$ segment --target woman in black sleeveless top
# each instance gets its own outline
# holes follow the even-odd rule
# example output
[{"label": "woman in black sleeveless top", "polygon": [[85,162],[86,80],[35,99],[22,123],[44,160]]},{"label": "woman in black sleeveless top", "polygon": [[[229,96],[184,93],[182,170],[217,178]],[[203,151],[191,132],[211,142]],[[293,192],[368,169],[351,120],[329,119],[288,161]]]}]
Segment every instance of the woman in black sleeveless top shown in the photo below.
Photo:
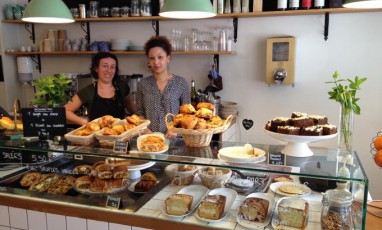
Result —
[{"label": "woman in black sleeveless top", "polygon": [[[118,74],[119,70],[117,57],[113,54],[106,52],[100,52],[93,56],[91,67],[90,66],[91,73],[96,82],[88,86],[81,90],[65,105],[67,121],[74,124],[83,125],[89,121],[106,115],[111,115],[117,118],[124,118],[125,114],[125,108],[129,109],[129,112],[134,113],[134,107],[129,95],[129,88],[126,83],[120,80]],[[87,106],[89,115],[88,118],[81,117],[76,115],[75,111],[79,109],[82,105]]]}]

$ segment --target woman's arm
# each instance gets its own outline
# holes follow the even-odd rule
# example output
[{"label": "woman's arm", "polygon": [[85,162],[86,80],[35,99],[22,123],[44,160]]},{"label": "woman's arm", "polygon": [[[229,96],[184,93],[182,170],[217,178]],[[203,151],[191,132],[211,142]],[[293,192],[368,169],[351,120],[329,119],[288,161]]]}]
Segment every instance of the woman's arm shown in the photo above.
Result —
[{"label": "woman's arm", "polygon": [[125,95],[124,100],[125,106],[127,109],[129,113],[134,114],[136,113],[136,105],[133,101],[133,99],[131,95],[130,94],[126,96]]},{"label": "woman's arm", "polygon": [[81,99],[77,96],[79,95],[74,95],[72,99],[70,101],[69,100],[65,106],[66,112],[66,116],[67,122],[75,124],[82,125],[86,124],[88,122],[87,118],[81,117],[75,114],[75,111],[79,109],[81,107],[82,103]]}]

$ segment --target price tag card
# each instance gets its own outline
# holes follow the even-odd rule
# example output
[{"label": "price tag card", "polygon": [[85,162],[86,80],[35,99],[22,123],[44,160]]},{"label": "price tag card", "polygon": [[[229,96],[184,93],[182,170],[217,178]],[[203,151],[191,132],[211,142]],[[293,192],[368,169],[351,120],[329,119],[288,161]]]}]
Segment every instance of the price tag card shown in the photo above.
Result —
[{"label": "price tag card", "polygon": [[106,205],[107,208],[118,209],[119,209],[120,204],[121,200],[121,198],[108,196],[107,198]]},{"label": "price tag card", "polygon": [[285,154],[284,154],[280,152],[276,152],[274,153],[269,153],[268,158],[268,163],[269,165],[284,166],[286,163],[286,159]]},{"label": "price tag card", "polygon": [[129,142],[128,144],[128,142],[120,141],[116,141],[114,142],[114,146],[113,150],[114,152],[127,153],[128,147]]}]

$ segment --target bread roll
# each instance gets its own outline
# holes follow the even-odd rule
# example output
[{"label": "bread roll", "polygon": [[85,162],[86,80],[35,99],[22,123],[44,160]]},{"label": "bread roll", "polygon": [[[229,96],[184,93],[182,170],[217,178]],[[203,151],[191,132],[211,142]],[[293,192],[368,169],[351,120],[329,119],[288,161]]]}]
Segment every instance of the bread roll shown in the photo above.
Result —
[{"label": "bread roll", "polygon": [[205,108],[200,108],[202,109],[198,109],[195,114],[195,116],[199,118],[203,118],[209,120],[211,117],[212,119],[213,113],[213,111],[209,109]]},{"label": "bread roll", "polygon": [[96,131],[100,130],[100,128],[99,124],[98,124],[95,122],[89,122],[85,125],[85,129],[90,129],[88,130]]},{"label": "bread roll", "polygon": [[194,128],[196,125],[198,121],[198,120],[195,116],[191,115],[188,115],[184,117],[181,121],[181,127],[185,129],[194,129]]},{"label": "bread roll", "polygon": [[193,108],[192,104],[183,104],[180,108],[180,113],[185,114],[194,114],[196,111],[194,107]]},{"label": "bread roll", "polygon": [[119,135],[125,132],[125,129],[123,125],[116,125],[111,128],[116,131],[118,135]]},{"label": "bread roll", "polygon": [[198,110],[202,108],[206,108],[212,111],[216,110],[215,109],[214,105],[212,103],[206,102],[201,102],[197,104],[197,108],[196,109]]},{"label": "bread roll", "polygon": [[174,117],[173,122],[173,126],[176,127],[180,127],[181,125],[181,121],[184,117],[184,114],[178,114]]},{"label": "bread roll", "polygon": [[103,135],[107,135],[105,136],[112,135],[118,135],[118,132],[115,130],[111,128],[105,128],[104,132],[103,130]]},{"label": "bread roll", "polygon": [[207,121],[202,118],[198,118],[197,124],[196,124],[194,128],[197,129],[206,129],[207,127]]}]

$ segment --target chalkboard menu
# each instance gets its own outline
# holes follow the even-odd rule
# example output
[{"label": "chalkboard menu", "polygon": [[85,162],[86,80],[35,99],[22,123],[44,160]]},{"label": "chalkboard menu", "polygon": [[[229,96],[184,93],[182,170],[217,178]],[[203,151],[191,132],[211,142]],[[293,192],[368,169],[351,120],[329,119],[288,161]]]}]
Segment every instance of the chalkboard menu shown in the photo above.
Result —
[{"label": "chalkboard menu", "polygon": [[66,124],[66,116],[64,107],[55,107],[53,108],[23,108],[21,112],[22,112],[22,119],[24,128],[23,133],[25,137],[37,136],[41,138],[48,138],[46,139],[52,138],[55,136],[62,136],[67,133]]}]

